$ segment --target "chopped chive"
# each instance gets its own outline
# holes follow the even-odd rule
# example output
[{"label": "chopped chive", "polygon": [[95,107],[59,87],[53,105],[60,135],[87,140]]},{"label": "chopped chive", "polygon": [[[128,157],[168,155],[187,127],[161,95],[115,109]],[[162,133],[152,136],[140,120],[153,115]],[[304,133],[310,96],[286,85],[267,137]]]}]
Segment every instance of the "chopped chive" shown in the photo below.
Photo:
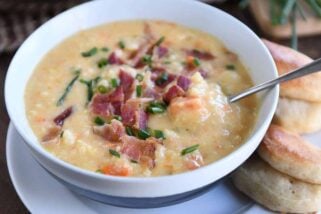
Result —
[{"label": "chopped chive", "polygon": [[167,105],[165,103],[157,101],[153,101],[153,103],[152,101],[146,109],[146,111],[153,114],[164,113],[166,111]]},{"label": "chopped chive", "polygon": [[103,94],[108,92],[108,91],[107,87],[106,87],[102,85],[98,86],[97,90],[101,93]]},{"label": "chopped chive", "polygon": [[156,41],[155,46],[157,46],[161,45],[161,44],[165,39],[165,37],[163,36],[161,37]]},{"label": "chopped chive", "polygon": [[98,50],[96,47],[93,48],[87,51],[81,53],[82,56],[85,57],[90,57],[96,54]]},{"label": "chopped chive", "polygon": [[224,67],[228,70],[235,70],[235,65],[231,64],[229,64]]},{"label": "chopped chive", "polygon": [[127,126],[125,128],[127,135],[132,136],[134,136],[134,132],[132,128]]},{"label": "chopped chive", "polygon": [[153,132],[153,136],[158,139],[165,139],[165,135],[164,135],[163,131],[159,130],[154,130]]},{"label": "chopped chive", "polygon": [[60,138],[63,138],[64,132],[63,130],[60,134]]},{"label": "chopped chive", "polygon": [[181,151],[181,155],[183,156],[187,154],[191,153],[198,149],[199,145],[200,144],[197,144],[186,148]]},{"label": "chopped chive", "polygon": [[113,118],[119,121],[122,121],[122,117],[119,115],[114,115]]},{"label": "chopped chive", "polygon": [[94,172],[104,174],[102,170],[100,169],[98,169]]},{"label": "chopped chive", "polygon": [[96,125],[101,126],[105,124],[105,122],[102,118],[97,116],[96,118],[95,116],[94,122]]},{"label": "chopped chive", "polygon": [[142,58],[142,62],[147,65],[150,66],[152,65],[152,56],[150,55],[144,55]]},{"label": "chopped chive", "polygon": [[117,88],[119,86],[119,82],[118,79],[114,78],[112,79],[111,80],[111,84],[113,88]]},{"label": "chopped chive", "polygon": [[133,163],[137,164],[138,162],[134,160],[130,160],[131,163]]},{"label": "chopped chive", "polygon": [[103,59],[100,59],[97,63],[98,68],[102,68],[106,66],[108,64],[108,60],[105,58],[101,58]]},{"label": "chopped chive", "polygon": [[154,114],[164,113],[165,111],[165,109],[157,107],[152,107],[148,106],[147,108],[147,112]]},{"label": "chopped chive", "polygon": [[58,100],[56,104],[57,106],[61,106],[66,98],[68,94],[71,90],[75,82],[76,82],[80,75],[80,70],[75,76],[68,84],[64,91],[64,92],[60,98]]},{"label": "chopped chive", "polygon": [[141,97],[142,93],[142,85],[137,85],[136,88],[136,93],[137,97]]},{"label": "chopped chive", "polygon": [[159,86],[163,85],[168,79],[168,74],[165,72],[164,72],[156,79],[155,83]]},{"label": "chopped chive", "polygon": [[106,52],[110,51],[108,50],[110,49],[106,47],[102,47],[101,50],[101,51]]},{"label": "chopped chive", "polygon": [[199,59],[195,57],[194,56],[193,63],[196,67],[200,66],[200,64],[201,64]]},{"label": "chopped chive", "polygon": [[115,150],[109,149],[109,153],[114,156],[120,158],[120,153],[119,153]]},{"label": "chopped chive", "polygon": [[142,74],[137,74],[135,78],[140,82],[143,81],[144,77]]},{"label": "chopped chive", "polygon": [[81,71],[81,69],[76,69],[72,71],[74,75],[80,75]]},{"label": "chopped chive", "polygon": [[141,129],[139,129],[137,133],[137,137],[140,139],[144,140],[150,137],[151,135],[148,131]]},{"label": "chopped chive", "polygon": [[89,80],[80,79],[80,82],[86,85],[87,87],[87,105],[90,102],[94,94],[94,89],[96,86],[98,82],[101,78],[100,76],[97,77],[93,79]]},{"label": "chopped chive", "polygon": [[125,49],[125,45],[124,41],[120,40],[118,43],[118,45],[121,49]]},{"label": "chopped chive", "polygon": [[167,60],[162,63],[166,64],[170,64],[172,63],[168,60]]}]

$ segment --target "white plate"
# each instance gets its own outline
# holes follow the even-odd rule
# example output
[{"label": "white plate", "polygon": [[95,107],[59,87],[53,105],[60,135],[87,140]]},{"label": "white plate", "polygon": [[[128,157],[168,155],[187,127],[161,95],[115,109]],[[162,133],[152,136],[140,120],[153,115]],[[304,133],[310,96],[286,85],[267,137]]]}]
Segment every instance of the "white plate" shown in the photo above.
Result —
[{"label": "white plate", "polygon": [[[142,209],[132,209],[115,207],[99,203],[77,195],[71,192],[61,184],[51,177],[45,170],[41,168],[31,155],[23,140],[11,123],[8,130],[6,146],[7,163],[11,179],[16,190],[20,198],[31,213],[44,213],[48,214],[53,213],[75,213],[79,214],[84,213],[88,214],[99,213],[136,214],[142,213]],[[256,205],[253,206],[253,202],[234,189],[229,179],[226,179],[216,187],[207,193],[190,201],[176,205],[154,209],[145,209],[143,214],[154,214],[158,213],[175,214],[180,213],[189,214],[201,212],[203,214],[208,214],[217,213],[222,214],[229,213],[269,213],[262,208]]]}]

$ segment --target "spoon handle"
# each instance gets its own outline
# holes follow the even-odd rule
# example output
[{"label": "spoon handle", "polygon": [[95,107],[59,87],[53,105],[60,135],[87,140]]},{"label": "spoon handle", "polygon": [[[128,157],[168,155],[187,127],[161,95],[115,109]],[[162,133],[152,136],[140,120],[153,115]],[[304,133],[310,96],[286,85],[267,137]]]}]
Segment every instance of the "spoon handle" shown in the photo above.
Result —
[{"label": "spoon handle", "polygon": [[321,58],[318,59],[305,66],[280,76],[278,78],[265,82],[253,87],[246,90],[238,94],[234,95],[228,97],[229,102],[232,103],[255,93],[274,86],[277,84],[290,80],[297,78],[316,72],[321,71]]}]

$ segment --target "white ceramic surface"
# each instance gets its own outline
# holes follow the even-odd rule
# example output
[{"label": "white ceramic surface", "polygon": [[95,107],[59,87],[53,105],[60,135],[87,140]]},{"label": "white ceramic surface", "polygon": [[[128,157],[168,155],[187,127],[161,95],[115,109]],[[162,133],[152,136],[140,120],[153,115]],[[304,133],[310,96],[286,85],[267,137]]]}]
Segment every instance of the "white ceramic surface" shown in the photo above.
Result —
[{"label": "white ceramic surface", "polygon": [[234,152],[222,159],[214,163],[196,170],[176,175],[150,178],[128,178],[107,176],[77,168],[58,159],[44,150],[40,145],[28,124],[25,113],[23,96],[26,83],[40,59],[52,48],[64,39],[80,30],[89,28],[101,24],[118,20],[139,19],[160,19],[174,22],[205,31],[218,37],[229,49],[238,54],[240,58],[248,68],[255,83],[259,83],[276,77],[275,66],[267,50],[257,36],[244,25],[231,16],[217,9],[199,2],[187,0],[164,0],[160,1],[140,0],[119,0],[115,1],[101,0],[87,3],[74,8],[63,13],[52,19],[42,26],[31,35],[18,50],[10,65],[5,85],[5,99],[9,115],[16,128],[26,141],[34,157],[49,171],[64,180],[85,189],[104,194],[126,197],[155,197],[166,196],[181,193],[199,188],[216,181],[230,172],[242,163],[256,148],[264,134],[271,120],[276,107],[278,92],[278,86],[267,93],[261,94],[262,106],[254,131],[246,143]]},{"label": "white ceramic surface", "polygon": [[35,214],[42,213],[51,214],[61,213],[59,214],[69,213],[86,214],[103,213],[132,214],[156,214],[160,213],[169,214],[178,214],[176,213],[193,214],[199,212],[200,207],[202,207],[202,214],[210,214],[217,213],[221,214],[242,213],[253,214],[258,212],[263,213],[264,209],[256,205],[249,199],[237,191],[231,184],[229,180],[225,180],[218,186],[204,195],[190,201],[176,205],[162,208],[142,210],[138,209],[121,208],[102,204],[77,195],[71,192],[65,187],[54,179],[43,169],[42,169],[32,157],[29,150],[16,130],[11,123],[8,130],[6,146],[7,163],[11,179],[18,194],[21,199],[30,212]]}]

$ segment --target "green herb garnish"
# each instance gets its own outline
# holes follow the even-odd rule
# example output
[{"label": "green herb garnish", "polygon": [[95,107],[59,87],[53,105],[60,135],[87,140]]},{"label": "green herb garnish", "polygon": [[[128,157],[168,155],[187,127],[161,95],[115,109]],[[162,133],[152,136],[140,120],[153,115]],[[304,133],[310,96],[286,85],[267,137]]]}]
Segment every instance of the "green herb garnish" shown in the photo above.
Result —
[{"label": "green herb garnish", "polygon": [[142,93],[142,85],[137,85],[136,88],[136,95],[137,97],[141,97]]},{"label": "green herb garnish", "polygon": [[155,80],[157,81],[155,81],[158,86],[163,85],[168,79],[168,74],[165,72],[164,72]]},{"label": "green herb garnish", "polygon": [[117,88],[119,85],[119,80],[115,78],[111,79],[111,84],[113,88]]},{"label": "green herb garnish", "polygon": [[126,126],[125,128],[127,135],[131,136],[135,136],[134,131],[131,127]]},{"label": "green herb garnish", "polygon": [[153,130],[153,136],[158,139],[165,139],[165,135],[164,135],[163,131],[159,130]]},{"label": "green herb garnish", "polygon": [[229,64],[225,66],[226,69],[231,70],[235,70],[235,65],[231,64]]},{"label": "green herb garnish", "polygon": [[125,45],[124,40],[123,42],[122,40],[118,42],[118,46],[122,49],[125,49]]},{"label": "green herb garnish", "polygon": [[142,58],[142,62],[147,65],[150,66],[152,65],[152,56],[150,55],[144,55]]},{"label": "green herb garnish", "polygon": [[165,40],[165,37],[163,36],[159,38],[154,45],[154,46],[158,46],[162,44],[161,43]]},{"label": "green herb garnish", "polygon": [[105,122],[102,118],[97,116],[96,118],[95,116],[94,122],[96,125],[101,126],[105,124]]},{"label": "green herb garnish", "polygon": [[106,52],[110,51],[109,50],[109,48],[105,47],[101,48],[101,51]]},{"label": "green herb garnish", "polygon": [[153,101],[153,103],[152,101],[146,109],[146,111],[153,114],[164,113],[166,111],[167,107],[168,106],[164,103],[159,101]]},{"label": "green herb garnish", "polygon": [[[291,47],[297,50],[298,39],[296,26],[297,14],[299,14],[303,20],[306,20],[305,13],[303,12],[311,10],[314,11],[315,15],[321,19],[321,1],[319,0],[281,0],[269,0],[269,13],[270,21],[272,25],[283,25],[289,23],[291,26],[291,30],[292,34],[291,39]],[[245,9],[249,4],[250,0],[242,0],[239,4],[240,8]]]},{"label": "green herb garnish", "polygon": [[96,54],[98,50],[96,47],[93,48],[87,51],[81,53],[82,56],[85,57],[90,57]]},{"label": "green herb garnish", "polygon": [[64,132],[63,130],[60,134],[60,138],[63,138]]},{"label": "green herb garnish", "polygon": [[170,64],[172,63],[168,60],[167,60],[162,63],[166,64]]},{"label": "green herb garnish", "polygon": [[104,174],[102,170],[100,169],[98,169],[94,172]]},{"label": "green herb garnish", "polygon": [[79,72],[75,72],[76,74],[74,78],[70,81],[65,89],[63,94],[62,95],[58,100],[56,104],[57,106],[61,106],[66,98],[66,97],[71,90],[75,82],[76,82],[80,75],[80,70],[76,70]]},{"label": "green herb garnish", "polygon": [[99,85],[97,89],[99,92],[103,94],[108,92],[108,88],[102,85]]},{"label": "green herb garnish", "polygon": [[119,115],[114,115],[113,118],[119,121],[122,121],[122,117]]},{"label": "green herb garnish", "polygon": [[157,107],[149,107],[151,106],[147,107],[147,111],[150,113],[155,114],[164,113],[165,111],[165,109]]},{"label": "green herb garnish", "polygon": [[109,149],[109,153],[114,156],[120,158],[120,153],[119,153],[115,150]]},{"label": "green herb garnish", "polygon": [[100,59],[97,63],[98,68],[102,68],[106,66],[108,64],[108,60],[105,58],[101,58],[103,59]]},{"label": "green herb garnish", "polygon": [[197,144],[186,148],[181,151],[181,155],[183,156],[187,154],[191,153],[198,149],[199,145],[200,144]]},{"label": "green herb garnish", "polygon": [[140,139],[144,140],[150,137],[151,137],[151,135],[147,130],[139,129],[137,132],[137,137]]},{"label": "green herb garnish", "polygon": [[93,79],[89,80],[80,79],[80,82],[86,85],[87,87],[87,105],[90,102],[94,94],[94,90],[98,82],[101,78],[100,76],[97,77]]},{"label": "green herb garnish", "polygon": [[143,81],[144,77],[142,74],[137,74],[135,78],[140,82]]},{"label": "green herb garnish", "polygon": [[200,64],[201,64],[199,59],[195,57],[194,56],[193,63],[196,67],[200,66]]},{"label": "green herb garnish", "polygon": [[138,162],[134,160],[130,160],[131,163],[133,163],[137,164]]}]

